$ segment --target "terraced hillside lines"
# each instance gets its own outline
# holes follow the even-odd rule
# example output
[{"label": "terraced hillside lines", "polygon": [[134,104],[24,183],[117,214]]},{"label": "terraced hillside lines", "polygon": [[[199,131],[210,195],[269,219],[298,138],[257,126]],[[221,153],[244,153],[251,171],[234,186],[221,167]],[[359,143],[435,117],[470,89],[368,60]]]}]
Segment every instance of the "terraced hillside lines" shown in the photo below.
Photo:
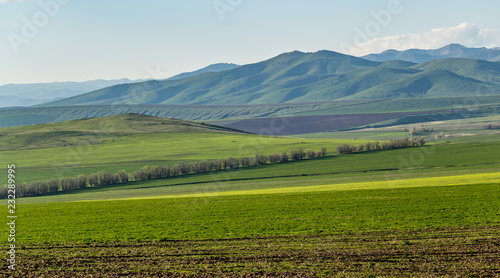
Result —
[{"label": "terraced hillside lines", "polygon": [[[76,106],[33,108],[0,109],[0,127],[4,127],[64,121],[95,117],[104,117],[117,115],[125,113],[136,113],[166,118],[173,118],[192,121],[208,121],[216,123],[220,120],[238,121],[245,119],[285,117],[343,115],[358,115],[361,111],[365,114],[418,112],[429,111],[454,110],[468,107],[467,113],[453,114],[446,114],[440,113],[432,117],[443,119],[443,115],[452,118],[477,117],[490,115],[496,111],[491,107],[500,106],[500,97],[490,96],[475,97],[440,98],[426,99],[394,99],[372,100],[331,101],[308,103],[247,105],[120,105],[98,106]],[[403,125],[405,120],[429,121],[422,117],[418,118],[399,118]]]}]

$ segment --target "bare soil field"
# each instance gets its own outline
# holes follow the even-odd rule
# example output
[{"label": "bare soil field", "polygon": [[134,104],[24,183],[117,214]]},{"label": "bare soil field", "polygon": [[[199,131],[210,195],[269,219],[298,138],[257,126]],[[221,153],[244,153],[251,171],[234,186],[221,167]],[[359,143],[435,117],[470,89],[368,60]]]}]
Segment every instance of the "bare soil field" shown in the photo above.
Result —
[{"label": "bare soil field", "polygon": [[214,124],[263,135],[282,135],[305,134],[321,132],[326,132],[351,128],[370,124],[395,118],[400,116],[439,112],[440,111],[428,112],[412,112],[390,113],[360,114],[332,115],[305,116],[285,117],[278,117],[250,119],[235,121],[219,121]]},{"label": "bare soil field", "polygon": [[12,272],[7,271],[6,260],[2,258],[1,277],[500,277],[500,227],[490,227],[432,230],[423,230],[415,232],[369,232],[332,235],[269,237],[217,240],[198,240],[151,242],[91,243],[85,245],[49,245],[23,246],[19,249],[17,269],[14,276]]}]

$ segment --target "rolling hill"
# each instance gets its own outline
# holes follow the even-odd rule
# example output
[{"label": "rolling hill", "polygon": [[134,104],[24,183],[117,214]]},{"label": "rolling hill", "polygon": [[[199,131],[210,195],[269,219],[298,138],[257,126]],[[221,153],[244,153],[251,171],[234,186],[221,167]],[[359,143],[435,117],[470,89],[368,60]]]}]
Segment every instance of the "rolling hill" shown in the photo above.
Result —
[{"label": "rolling hill", "polygon": [[313,53],[305,53],[294,51],[258,63],[246,65],[228,71],[204,73],[178,80],[149,81],[131,84],[125,84],[114,86],[47,104],[45,106],[143,104],[182,104],[201,105],[258,104],[308,102],[340,100],[408,98],[465,97],[479,95],[500,95],[500,62],[493,62],[455,58],[437,60],[422,64],[415,64],[399,61],[375,62],[330,51],[321,51]]},{"label": "rolling hill", "polygon": [[0,129],[0,136],[1,150],[45,148],[72,146],[77,146],[109,141],[108,139],[134,134],[157,133],[231,133],[248,134],[245,132],[230,128],[210,124],[200,123],[174,119],[162,118],[132,113],[128,113],[119,115],[107,117],[82,119],[62,122],[32,125],[18,127],[4,128]]}]

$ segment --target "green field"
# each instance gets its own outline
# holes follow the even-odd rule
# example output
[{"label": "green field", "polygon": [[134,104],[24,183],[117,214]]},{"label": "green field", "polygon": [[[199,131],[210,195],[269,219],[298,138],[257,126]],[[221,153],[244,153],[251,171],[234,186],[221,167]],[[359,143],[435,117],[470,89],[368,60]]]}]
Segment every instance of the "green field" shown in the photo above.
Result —
[{"label": "green field", "polygon": [[[138,118],[124,126],[123,118],[115,118],[117,130],[108,130],[102,141],[87,145],[92,148],[79,162],[65,165],[67,175],[124,169],[135,170],[147,164],[171,164],[177,161],[189,161],[284,151],[297,147],[318,149],[324,145],[329,151],[326,157],[213,172],[95,187],[16,199],[16,240],[19,256],[18,277],[99,276],[105,273],[110,277],[125,276],[152,277],[156,276],[193,277],[255,276],[388,277],[470,276],[487,277],[499,272],[500,250],[500,141],[484,140],[427,145],[419,147],[338,155],[334,150],[339,143],[365,143],[369,136],[354,140],[348,136],[329,139],[310,139],[262,137],[185,122],[161,124],[162,119]],[[53,137],[54,141],[33,141],[28,149],[11,140],[13,149],[0,151],[1,157],[16,157],[19,181],[54,177],[52,163],[65,160],[68,140],[77,145],[82,136]],[[72,124],[60,123],[55,126],[29,127],[4,130],[3,140],[29,138],[35,132],[46,134],[56,127],[58,132],[81,131],[96,136],[95,124],[81,121]],[[5,268],[5,252],[0,257]],[[383,131],[374,131],[381,139]],[[134,121],[143,119],[139,126]]]},{"label": "green field", "polygon": [[[227,129],[216,128],[211,126],[182,121],[171,122],[171,120],[138,115],[131,116],[118,116],[32,126],[0,129],[5,135],[0,137],[0,142],[4,143],[0,155],[10,164],[17,164],[18,170],[17,182],[29,182],[64,177],[75,177],[81,174],[89,174],[104,171],[114,172],[124,169],[130,173],[147,165],[173,165],[180,161],[187,162],[232,157],[252,156],[256,153],[264,154],[279,153],[296,148],[319,150],[323,146],[333,151],[338,144],[360,144],[366,142],[362,140],[349,140],[282,138],[257,136]],[[124,118],[132,118],[129,124]],[[7,169],[1,169],[0,173],[5,173]]]},{"label": "green field", "polygon": [[152,199],[90,202],[74,202],[22,205],[18,211],[19,228],[24,233],[18,237],[18,244],[81,242],[139,241],[160,240],[233,238],[264,236],[305,235],[342,233],[347,231],[402,230],[437,229],[446,227],[491,226],[500,225],[498,197],[500,193],[500,183],[448,186],[416,188],[368,189],[301,192],[295,193],[290,190],[251,195],[247,190],[232,196],[208,196],[204,198],[181,197],[173,199]]}]

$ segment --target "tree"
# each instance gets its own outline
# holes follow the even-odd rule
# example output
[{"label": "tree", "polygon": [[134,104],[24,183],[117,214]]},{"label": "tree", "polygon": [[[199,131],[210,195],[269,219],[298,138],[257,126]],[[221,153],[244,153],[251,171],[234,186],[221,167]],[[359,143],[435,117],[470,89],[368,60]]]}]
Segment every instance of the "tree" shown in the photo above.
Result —
[{"label": "tree", "polygon": [[269,154],[267,159],[270,163],[274,163],[279,162],[279,155],[276,153],[272,153],[274,154]]},{"label": "tree", "polygon": [[310,159],[314,158],[316,155],[316,153],[312,150],[307,150],[306,153],[307,157]]},{"label": "tree", "polygon": [[183,162],[179,162],[177,165],[182,175],[184,175],[188,173],[187,165]]},{"label": "tree", "polygon": [[242,167],[245,167],[250,166],[251,162],[251,159],[248,157],[246,157],[242,155],[240,159],[240,163]]},{"label": "tree", "polygon": [[289,158],[286,152],[282,152],[279,158],[279,161],[283,163],[284,162],[288,162],[289,160]]},{"label": "tree", "polygon": [[373,147],[371,142],[367,142],[366,141],[365,146],[366,151],[370,151],[373,150]]},{"label": "tree", "polygon": [[[93,187],[98,186],[98,178],[96,174],[91,174],[88,178],[88,180],[89,186]],[[136,180],[138,180],[137,177]]]},{"label": "tree", "polygon": [[57,192],[59,189],[59,181],[55,179],[52,179],[47,182],[48,186],[49,193],[50,192]]},{"label": "tree", "polygon": [[317,156],[320,157],[324,157],[326,155],[327,151],[325,147],[321,147],[320,151],[317,152]]},{"label": "tree", "polygon": [[81,174],[76,178],[76,187],[81,189],[87,187],[87,179],[85,175]]},{"label": "tree", "polygon": [[121,183],[125,183],[129,181],[129,177],[125,170],[121,170],[117,172],[116,175],[118,175],[119,181]]},{"label": "tree", "polygon": [[420,137],[418,140],[418,145],[420,146],[424,146],[426,142],[425,138],[424,137]]}]

